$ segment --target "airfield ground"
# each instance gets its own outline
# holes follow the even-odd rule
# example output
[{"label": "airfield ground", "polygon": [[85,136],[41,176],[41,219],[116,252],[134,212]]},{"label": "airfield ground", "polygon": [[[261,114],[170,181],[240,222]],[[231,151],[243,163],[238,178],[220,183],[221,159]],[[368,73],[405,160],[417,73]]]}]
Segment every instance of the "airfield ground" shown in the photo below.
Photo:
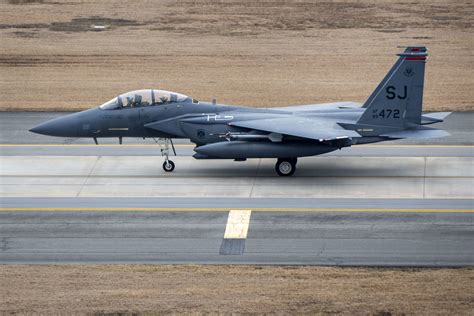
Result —
[{"label": "airfield ground", "polygon": [[474,269],[365,269],[343,268],[250,266],[211,266],[107,265],[90,266],[72,265],[32,265],[2,265],[1,282],[10,285],[0,287],[0,313],[32,311],[47,313],[67,314],[71,312],[95,313],[108,315],[112,312],[137,315],[148,312],[168,313],[199,312],[239,313],[316,314],[403,315],[469,315],[474,307],[473,293]]},{"label": "airfield ground", "polygon": [[[357,1],[311,2],[282,0],[272,1],[256,1],[246,0],[224,1],[195,0],[191,1],[84,1],[8,0],[0,5],[0,35],[2,39],[0,53],[0,110],[68,110],[83,109],[98,105],[123,92],[147,87],[171,90],[208,101],[214,98],[223,103],[259,106],[277,106],[346,100],[363,102],[393,64],[400,45],[424,44],[430,48],[430,55],[425,84],[425,110],[474,110],[473,35],[474,6],[471,1]],[[105,30],[97,31],[93,26],[104,26]]]}]

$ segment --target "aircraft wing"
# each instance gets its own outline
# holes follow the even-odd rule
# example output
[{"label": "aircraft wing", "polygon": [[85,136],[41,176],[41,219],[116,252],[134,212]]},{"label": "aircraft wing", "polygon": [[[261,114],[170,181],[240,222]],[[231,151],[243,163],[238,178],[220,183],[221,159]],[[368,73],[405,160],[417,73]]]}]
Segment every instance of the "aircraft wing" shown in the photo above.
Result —
[{"label": "aircraft wing", "polygon": [[323,111],[327,110],[348,109],[355,109],[360,108],[362,104],[354,102],[336,102],[334,103],[309,104],[307,105],[298,105],[283,107],[277,107],[271,108],[276,110],[292,112],[302,112]]},{"label": "aircraft wing", "polygon": [[240,121],[229,123],[229,125],[255,130],[304,138],[318,140],[329,140],[356,137],[361,137],[357,132],[351,130],[347,130],[338,125],[335,121],[331,121],[313,118],[309,118],[294,116],[286,116],[279,118],[263,119]]}]

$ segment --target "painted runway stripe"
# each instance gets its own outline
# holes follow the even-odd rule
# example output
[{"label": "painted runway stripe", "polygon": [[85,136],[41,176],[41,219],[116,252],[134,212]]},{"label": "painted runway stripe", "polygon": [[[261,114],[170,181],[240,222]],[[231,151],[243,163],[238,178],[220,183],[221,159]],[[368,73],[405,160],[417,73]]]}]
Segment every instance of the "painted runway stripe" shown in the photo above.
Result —
[{"label": "painted runway stripe", "polygon": [[[159,145],[155,144],[121,144],[123,145],[117,144],[101,144],[97,145],[93,144],[0,144],[0,147],[100,147],[155,147],[159,148]],[[195,147],[195,144],[174,144],[175,147]]]},{"label": "painted runway stripe", "polygon": [[[157,144],[104,144],[97,145],[93,144],[0,144],[0,147],[95,147],[99,146],[106,147],[158,147]],[[358,145],[353,147],[358,148],[474,148],[474,145],[418,145],[414,144],[412,145],[407,144],[405,145]],[[174,144],[175,147],[195,147],[195,144]]]},{"label": "painted runway stripe", "polygon": [[[229,210],[229,208],[223,207],[181,207],[183,208],[177,207],[0,207],[0,211],[39,211],[43,212],[58,211],[99,211],[122,212],[129,212],[134,211],[138,212],[142,211],[147,212],[225,212]],[[366,212],[377,213],[474,213],[474,209],[424,209],[402,208],[310,208],[302,207],[262,208],[256,207],[258,208],[252,208],[252,211],[261,212],[345,212],[362,213]]]},{"label": "painted runway stripe", "polygon": [[245,243],[247,236],[248,229],[250,222],[251,210],[230,210],[229,213],[224,235],[219,252],[220,255],[243,255],[245,248]]},{"label": "painted runway stripe", "polygon": [[243,239],[247,238],[247,234],[250,221],[251,210],[230,210],[229,213],[225,231],[224,238],[235,239]]}]

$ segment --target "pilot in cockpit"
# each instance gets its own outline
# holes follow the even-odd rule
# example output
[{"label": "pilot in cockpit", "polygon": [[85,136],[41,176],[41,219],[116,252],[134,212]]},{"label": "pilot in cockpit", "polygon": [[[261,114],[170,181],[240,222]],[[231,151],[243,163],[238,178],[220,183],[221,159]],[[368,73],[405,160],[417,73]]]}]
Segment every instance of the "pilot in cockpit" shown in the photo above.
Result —
[{"label": "pilot in cockpit", "polygon": [[133,96],[127,96],[125,97],[126,99],[126,104],[123,104],[123,107],[126,108],[131,107],[133,103]]},{"label": "pilot in cockpit", "polygon": [[135,94],[134,102],[133,102],[132,106],[136,107],[138,106],[142,106],[142,96],[138,94]]},{"label": "pilot in cockpit", "polygon": [[157,103],[159,104],[163,104],[168,102],[168,98],[165,96],[161,96],[160,95],[159,100]]}]

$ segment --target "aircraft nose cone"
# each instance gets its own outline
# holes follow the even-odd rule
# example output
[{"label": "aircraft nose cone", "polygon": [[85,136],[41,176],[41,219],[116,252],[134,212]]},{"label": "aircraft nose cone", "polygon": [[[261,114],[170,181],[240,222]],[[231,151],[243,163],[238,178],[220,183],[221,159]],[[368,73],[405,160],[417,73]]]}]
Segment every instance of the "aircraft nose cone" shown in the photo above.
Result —
[{"label": "aircraft nose cone", "polygon": [[66,117],[57,118],[40,124],[30,129],[29,131],[35,133],[49,136],[70,137],[74,137],[77,131],[77,122],[73,119],[66,116]]},{"label": "aircraft nose cone", "polygon": [[48,135],[49,128],[46,126],[50,124],[42,123],[28,130],[31,132],[44,135]]}]

